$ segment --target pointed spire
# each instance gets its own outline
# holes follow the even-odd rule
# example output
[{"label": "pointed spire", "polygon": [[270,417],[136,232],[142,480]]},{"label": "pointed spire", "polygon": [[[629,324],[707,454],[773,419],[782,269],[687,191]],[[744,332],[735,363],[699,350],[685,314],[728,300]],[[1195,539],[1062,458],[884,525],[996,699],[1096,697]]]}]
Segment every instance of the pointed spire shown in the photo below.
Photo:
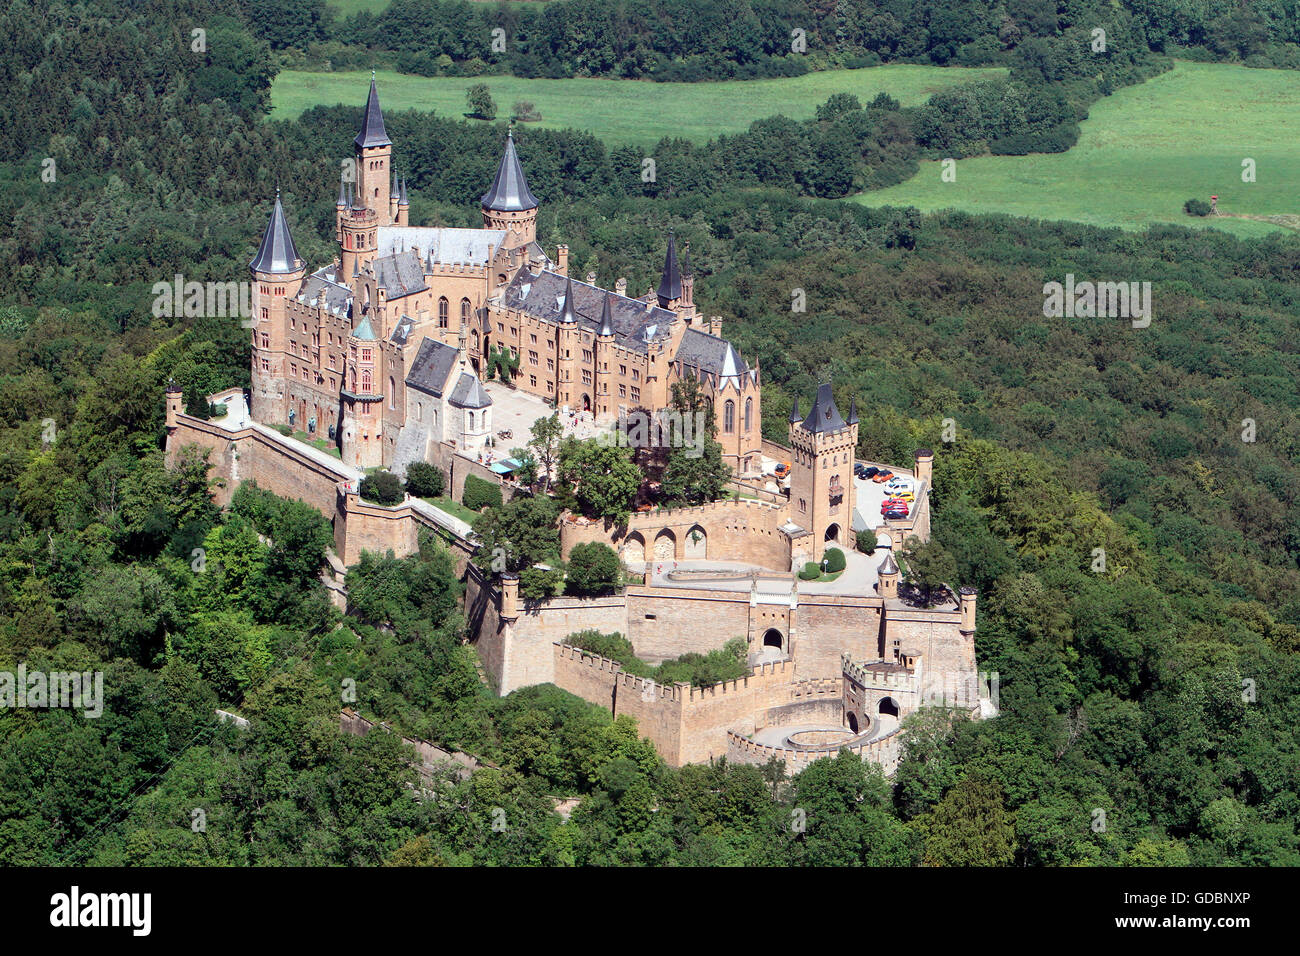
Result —
[{"label": "pointed spire", "polygon": [[255,257],[250,263],[250,267],[253,271],[267,274],[288,274],[297,271],[301,266],[289,229],[277,187],[275,202],[271,217]]},{"label": "pointed spire", "polygon": [[573,285],[571,276],[566,276],[566,282],[563,296],[564,300],[560,321],[563,323],[575,323],[577,320],[574,308],[574,300]]},{"label": "pointed spire", "polygon": [[614,335],[614,329],[612,323],[611,294],[607,290],[603,300],[598,336],[610,336]]},{"label": "pointed spire", "polygon": [[390,188],[390,200],[396,200],[400,198],[399,183],[395,177]]},{"label": "pointed spire", "polygon": [[838,431],[846,425],[838,410],[833,398],[831,384],[823,383],[819,387],[814,404],[803,424],[803,428],[810,432],[817,433]]},{"label": "pointed spire", "polygon": [[885,558],[878,567],[878,574],[882,575],[889,574],[899,574],[899,568],[894,558],[892,551],[887,551]]},{"label": "pointed spire", "polygon": [[851,425],[859,422],[856,407],[856,396],[851,397],[849,415],[846,423]]},{"label": "pointed spire", "polygon": [[375,76],[372,69],[372,80],[360,130],[354,141],[355,145],[359,148],[379,147],[393,145],[386,133],[383,117],[378,98]]},{"label": "pointed spire", "polygon": [[797,423],[801,421],[802,417],[799,410],[799,398],[796,396],[793,401],[792,409],[789,418],[789,423]]},{"label": "pointed spire", "polygon": [[661,305],[665,305],[670,301],[680,299],[682,295],[681,273],[678,265],[674,232],[670,230],[662,278],[657,293]]},{"label": "pointed spire", "polygon": [[402,177],[399,196],[399,206],[409,206],[406,178]]},{"label": "pointed spire", "polygon": [[494,180],[490,189],[481,199],[481,208],[497,211],[523,211],[537,208],[539,203],[529,188],[514,145],[512,131],[508,131],[506,146]]}]

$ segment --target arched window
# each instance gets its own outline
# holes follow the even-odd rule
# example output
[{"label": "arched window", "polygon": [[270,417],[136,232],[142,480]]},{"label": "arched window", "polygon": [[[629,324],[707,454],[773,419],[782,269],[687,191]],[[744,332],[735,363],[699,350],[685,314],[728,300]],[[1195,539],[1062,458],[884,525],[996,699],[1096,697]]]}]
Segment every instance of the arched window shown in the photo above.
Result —
[{"label": "arched window", "polygon": [[469,431],[473,431],[475,428],[475,419],[474,412],[468,412],[469,420]]},{"label": "arched window", "polygon": [[447,297],[440,297],[438,304],[438,321],[439,327],[444,329],[448,327],[448,323],[449,303]]},{"label": "arched window", "polygon": [[753,403],[752,398],[747,398],[745,403],[743,425],[745,431],[748,432],[752,430],[752,409]]},{"label": "arched window", "polygon": [[362,394],[370,394],[372,385],[371,374],[370,369],[362,369]]},{"label": "arched window", "polygon": [[395,380],[393,376],[390,376],[388,381],[389,393],[389,409],[395,409],[395,397],[396,391]]},{"label": "arched window", "polygon": [[471,310],[471,304],[469,298],[463,298],[461,302],[461,322],[463,327],[468,324],[470,320]]},{"label": "arched window", "polygon": [[731,400],[726,400],[724,407],[724,431],[731,434],[734,430],[735,420],[735,403]]}]

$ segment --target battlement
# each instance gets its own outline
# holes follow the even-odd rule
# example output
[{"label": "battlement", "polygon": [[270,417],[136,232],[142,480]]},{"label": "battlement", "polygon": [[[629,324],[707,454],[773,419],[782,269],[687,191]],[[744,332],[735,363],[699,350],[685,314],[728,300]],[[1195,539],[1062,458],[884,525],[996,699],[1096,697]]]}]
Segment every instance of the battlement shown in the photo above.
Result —
[{"label": "battlement", "polygon": [[742,498],[740,499],[725,499],[696,506],[658,509],[654,511],[638,513],[632,516],[629,527],[639,529],[639,525],[643,523],[654,526],[677,523],[693,517],[734,510],[756,509],[763,512],[780,511],[785,507],[785,502],[771,502]]},{"label": "battlement", "polygon": [[712,699],[718,696],[750,689],[751,681],[767,684],[785,682],[794,677],[795,665],[793,661],[785,660],[763,663],[753,668],[748,676],[703,687],[689,686],[689,695],[686,699],[692,702],[697,702]]},{"label": "battlement", "polygon": [[864,688],[906,691],[915,691],[916,675],[912,670],[872,670],[868,663],[886,663],[884,662],[854,662],[846,652],[841,656],[843,675]]},{"label": "battlement", "polygon": [[884,736],[864,742],[847,741],[829,744],[823,747],[805,746],[797,749],[758,743],[734,731],[727,731],[727,757],[729,761],[754,764],[765,764],[773,759],[782,761],[790,772],[801,770],[816,760],[835,757],[841,750],[846,750],[880,766],[887,776],[896,770],[899,758],[901,729],[897,729]]}]

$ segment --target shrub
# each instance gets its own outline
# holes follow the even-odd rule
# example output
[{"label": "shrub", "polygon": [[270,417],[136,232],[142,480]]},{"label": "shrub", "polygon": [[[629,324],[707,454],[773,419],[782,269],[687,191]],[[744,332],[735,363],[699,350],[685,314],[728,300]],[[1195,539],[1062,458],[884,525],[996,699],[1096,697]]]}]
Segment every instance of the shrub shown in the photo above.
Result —
[{"label": "shrub", "polygon": [[396,475],[386,471],[379,471],[362,479],[359,490],[360,495],[364,500],[386,506],[391,506],[399,504],[404,500],[405,494],[402,482]]},{"label": "shrub", "polygon": [[1193,216],[1204,217],[1209,215],[1210,211],[1210,207],[1208,203],[1203,200],[1193,198],[1186,201],[1184,205],[1184,211],[1188,214]]},{"label": "shrub", "polygon": [[813,580],[819,578],[821,573],[819,565],[808,561],[798,573],[798,577],[803,580]]},{"label": "shrub", "polygon": [[877,541],[875,533],[869,530],[867,531],[860,531],[856,533],[856,545],[858,550],[865,554],[870,554],[877,548]]},{"label": "shrub", "polygon": [[845,570],[846,566],[846,559],[843,551],[837,548],[830,548],[825,551],[824,555],[827,573],[835,573]]},{"label": "shrub", "polygon": [[442,470],[427,462],[415,462],[408,466],[405,486],[407,493],[417,497],[437,497],[443,495],[445,488],[445,476]]},{"label": "shrub", "polygon": [[484,507],[498,508],[502,506],[502,496],[500,486],[473,475],[468,475],[466,479],[462,496],[462,505],[474,511],[481,511]]},{"label": "shrub", "polygon": [[616,552],[603,542],[590,542],[577,545],[571,551],[568,568],[567,580],[569,592],[580,595],[591,595],[607,593],[619,585],[621,562]]}]

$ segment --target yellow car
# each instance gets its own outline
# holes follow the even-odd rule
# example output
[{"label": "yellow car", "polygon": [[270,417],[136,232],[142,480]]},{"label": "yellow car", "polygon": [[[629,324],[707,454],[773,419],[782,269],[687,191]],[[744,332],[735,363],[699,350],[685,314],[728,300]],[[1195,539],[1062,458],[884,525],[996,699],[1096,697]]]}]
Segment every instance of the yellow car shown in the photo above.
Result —
[{"label": "yellow car", "polygon": [[900,499],[909,503],[910,504],[915,501],[915,496],[913,492],[908,490],[890,493],[888,497],[891,499]]}]

